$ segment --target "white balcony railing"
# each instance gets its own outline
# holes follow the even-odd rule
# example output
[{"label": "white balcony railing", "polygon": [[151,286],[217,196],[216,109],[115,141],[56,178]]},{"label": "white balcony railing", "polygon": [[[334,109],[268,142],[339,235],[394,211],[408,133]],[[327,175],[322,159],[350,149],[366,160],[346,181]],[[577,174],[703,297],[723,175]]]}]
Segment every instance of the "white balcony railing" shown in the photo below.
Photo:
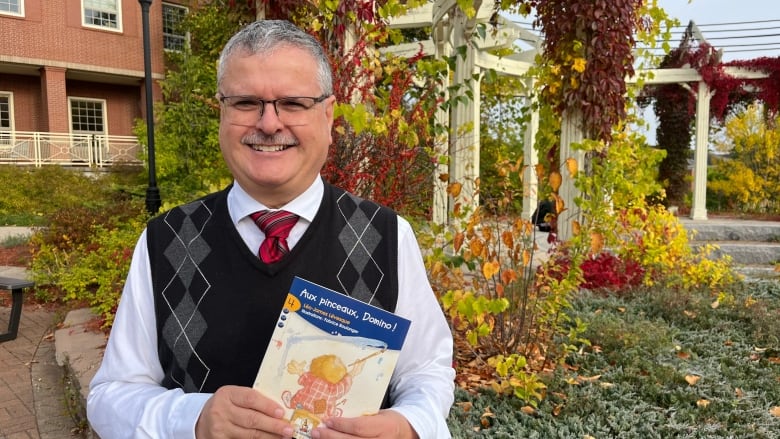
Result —
[{"label": "white balcony railing", "polygon": [[126,165],[142,165],[143,147],[134,136],[112,136],[104,135],[14,131],[12,132],[0,132],[0,164],[12,164],[41,166],[47,164],[56,164],[68,166],[102,167],[121,164]]}]

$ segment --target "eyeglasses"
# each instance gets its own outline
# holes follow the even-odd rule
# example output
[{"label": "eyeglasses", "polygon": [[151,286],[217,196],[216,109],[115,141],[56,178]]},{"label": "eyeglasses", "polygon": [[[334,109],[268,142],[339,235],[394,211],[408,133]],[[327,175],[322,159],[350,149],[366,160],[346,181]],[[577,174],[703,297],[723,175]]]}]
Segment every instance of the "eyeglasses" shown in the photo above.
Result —
[{"label": "eyeglasses", "polygon": [[266,100],[251,96],[223,96],[219,94],[218,98],[226,107],[226,116],[230,122],[239,125],[253,126],[257,123],[258,119],[263,117],[267,105],[272,103],[275,113],[282,123],[289,125],[303,125],[308,123],[308,111],[315,105],[327,99],[331,95],[324,95],[317,97],[287,97],[271,100]]}]

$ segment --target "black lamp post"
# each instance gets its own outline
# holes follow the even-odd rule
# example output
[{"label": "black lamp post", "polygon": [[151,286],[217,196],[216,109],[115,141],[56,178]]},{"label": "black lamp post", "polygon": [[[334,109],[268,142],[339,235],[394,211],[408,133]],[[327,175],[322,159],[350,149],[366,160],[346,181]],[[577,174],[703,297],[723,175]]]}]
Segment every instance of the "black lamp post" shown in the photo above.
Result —
[{"label": "black lamp post", "polygon": [[146,193],[146,209],[151,214],[157,213],[161,205],[161,200],[159,191],[156,181],[156,171],[154,145],[154,132],[153,101],[151,63],[150,32],[149,25],[149,9],[153,0],[139,0],[142,11],[145,83],[146,101],[147,136],[148,150],[148,167],[149,181]]}]

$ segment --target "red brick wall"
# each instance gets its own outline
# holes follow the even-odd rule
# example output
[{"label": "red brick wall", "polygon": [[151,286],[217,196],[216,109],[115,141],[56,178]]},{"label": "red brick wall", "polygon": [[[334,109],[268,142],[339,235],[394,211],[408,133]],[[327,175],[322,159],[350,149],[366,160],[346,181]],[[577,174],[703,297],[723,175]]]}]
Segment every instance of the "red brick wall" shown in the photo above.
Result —
[{"label": "red brick wall", "polygon": [[[138,0],[122,0],[121,20],[122,24],[121,32],[82,27],[81,0],[25,0],[25,17],[21,18],[0,15],[0,26],[3,30],[3,46],[0,50],[0,54],[32,60],[42,60],[41,64],[63,63],[72,64],[73,69],[86,65],[92,70],[111,72],[117,69],[132,71],[142,78],[144,68],[141,8]],[[162,1],[153,1],[150,12],[150,36],[153,73],[163,74],[162,20]]]},{"label": "red brick wall", "polygon": [[0,91],[13,91],[13,96],[15,129],[19,131],[42,131],[40,116],[42,113],[42,106],[40,92],[40,78],[32,76],[14,75],[4,75],[0,74]]},{"label": "red brick wall", "polygon": [[[0,48],[0,91],[13,92],[15,130],[21,131],[68,132],[70,127],[68,116],[68,97],[86,97],[106,100],[107,127],[110,135],[131,135],[134,122],[144,116],[145,109],[143,32],[141,7],[138,0],[121,0],[121,31],[104,30],[82,26],[81,0],[24,0],[24,18],[0,14],[0,28],[3,38]],[[154,0],[150,8],[149,23],[153,75],[160,79],[163,74],[162,1]],[[154,83],[154,100],[161,99],[160,87]],[[188,0],[174,0],[169,2],[189,6]]]}]

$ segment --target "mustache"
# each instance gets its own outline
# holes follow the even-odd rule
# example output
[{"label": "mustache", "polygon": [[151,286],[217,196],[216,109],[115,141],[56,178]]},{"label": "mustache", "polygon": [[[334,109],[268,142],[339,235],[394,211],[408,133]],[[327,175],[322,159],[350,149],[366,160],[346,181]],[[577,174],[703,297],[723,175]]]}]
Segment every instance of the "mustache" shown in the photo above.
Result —
[{"label": "mustache", "polygon": [[261,133],[254,133],[242,137],[241,142],[245,144],[256,145],[269,145],[267,146],[280,145],[293,146],[299,144],[296,138],[289,135],[276,133],[272,135],[268,135]]}]

